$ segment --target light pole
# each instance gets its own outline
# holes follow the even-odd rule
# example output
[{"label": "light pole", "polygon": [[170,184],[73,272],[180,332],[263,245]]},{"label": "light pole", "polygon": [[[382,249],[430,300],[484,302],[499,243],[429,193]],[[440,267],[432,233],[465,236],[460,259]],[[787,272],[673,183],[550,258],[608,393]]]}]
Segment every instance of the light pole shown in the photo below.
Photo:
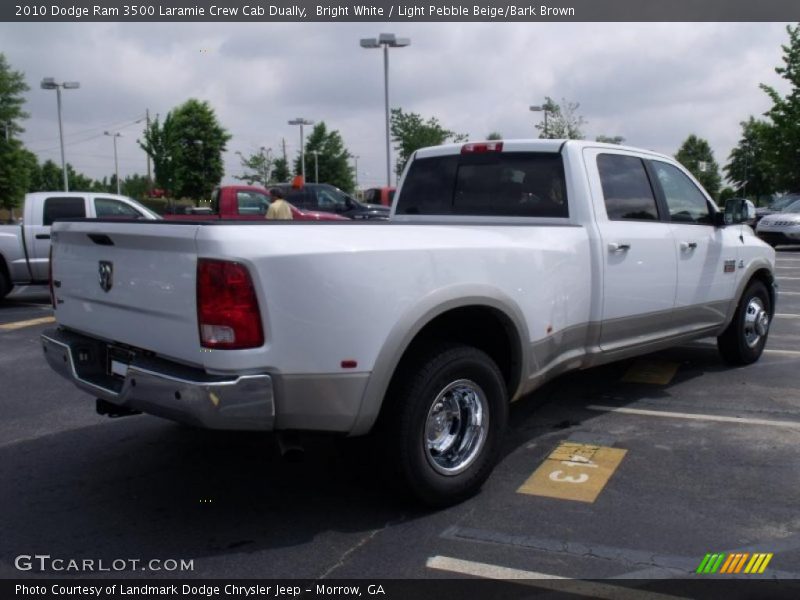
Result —
[{"label": "light pole", "polygon": [[358,190],[358,161],[359,157],[358,155],[354,155],[355,169],[354,168],[355,177],[355,189]]},{"label": "light pole", "polygon": [[268,187],[271,175],[271,155],[272,149],[261,145],[260,150],[263,169],[264,182],[264,186]]},{"label": "light pole", "polygon": [[313,121],[298,117],[292,120],[288,121],[288,124],[293,125],[300,125],[300,135],[301,157],[301,173],[304,183],[305,181],[305,163],[304,140],[304,131],[303,129],[304,125],[311,125],[315,123]]},{"label": "light pole", "polygon": [[315,150],[314,150],[310,152],[314,155],[315,161],[315,183],[319,183],[318,170],[318,158],[319,152]]},{"label": "light pole", "polygon": [[65,158],[63,131],[61,112],[61,89],[78,89],[80,86],[79,82],[56,82],[53,77],[43,78],[40,85],[42,89],[55,89],[57,93],[57,103],[60,141],[62,167],[63,175],[64,191],[69,191],[67,170]]},{"label": "light pole", "polygon": [[544,115],[544,128],[543,130],[544,138],[548,138],[548,108],[546,104],[541,105],[536,105],[530,106],[530,110],[535,112],[542,111]]},{"label": "light pole", "polygon": [[385,105],[386,149],[386,164],[387,186],[391,186],[390,138],[390,120],[389,97],[389,78],[388,47],[394,48],[407,46],[411,43],[409,38],[396,38],[394,34],[389,34],[381,33],[378,38],[366,38],[360,40],[360,47],[371,49],[383,47],[384,53]]},{"label": "light pole", "polygon": [[104,135],[111,136],[113,140],[114,152],[115,175],[116,183],[117,195],[121,194],[120,180],[119,175],[118,165],[117,144],[117,139],[123,135],[118,132],[112,133],[108,131],[104,131]]}]

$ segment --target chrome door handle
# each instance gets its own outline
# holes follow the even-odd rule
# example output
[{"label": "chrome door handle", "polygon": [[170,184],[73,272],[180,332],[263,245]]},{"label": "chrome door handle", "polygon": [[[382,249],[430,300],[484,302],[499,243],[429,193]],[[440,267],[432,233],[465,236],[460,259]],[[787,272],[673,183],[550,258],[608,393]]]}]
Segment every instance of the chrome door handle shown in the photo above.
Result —
[{"label": "chrome door handle", "polygon": [[609,243],[608,246],[609,251],[615,253],[626,252],[631,248],[630,244],[624,243]]},{"label": "chrome door handle", "polygon": [[693,250],[696,249],[698,244],[695,242],[681,242],[680,245],[680,249],[683,251]]}]

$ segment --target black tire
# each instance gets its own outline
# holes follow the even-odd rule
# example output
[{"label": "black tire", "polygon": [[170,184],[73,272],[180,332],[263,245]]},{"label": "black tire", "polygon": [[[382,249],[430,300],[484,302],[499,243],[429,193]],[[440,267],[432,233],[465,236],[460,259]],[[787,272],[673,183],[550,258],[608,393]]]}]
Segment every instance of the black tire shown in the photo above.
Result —
[{"label": "black tire", "polygon": [[[436,343],[428,346],[413,359],[403,366],[390,389],[379,433],[394,481],[426,505],[441,507],[457,503],[477,492],[490,474],[497,460],[508,416],[508,399],[504,380],[496,364],[486,353],[473,347],[446,343]],[[467,428],[462,425],[469,420],[480,425],[476,428]]]},{"label": "black tire", "polygon": [[726,329],[717,339],[718,349],[724,361],[732,365],[745,365],[750,364],[758,360],[763,352],[768,337],[771,311],[770,295],[764,283],[755,279],[748,285],[739,302],[732,320]]},{"label": "black tire", "polygon": [[0,266],[0,301],[10,292],[13,287],[3,269]]}]

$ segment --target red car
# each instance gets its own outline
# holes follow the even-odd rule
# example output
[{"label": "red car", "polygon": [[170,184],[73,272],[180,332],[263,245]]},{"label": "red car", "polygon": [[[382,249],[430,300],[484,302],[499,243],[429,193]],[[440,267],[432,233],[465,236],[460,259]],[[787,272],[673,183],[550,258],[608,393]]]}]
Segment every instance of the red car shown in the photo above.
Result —
[{"label": "red car", "polygon": [[[188,214],[164,214],[164,220],[208,220],[213,219],[236,220],[263,220],[271,201],[269,193],[266,189],[257,186],[233,185],[216,188],[212,194],[211,204],[210,208],[191,209]],[[350,220],[337,214],[301,210],[290,204],[292,211],[293,220]]]}]

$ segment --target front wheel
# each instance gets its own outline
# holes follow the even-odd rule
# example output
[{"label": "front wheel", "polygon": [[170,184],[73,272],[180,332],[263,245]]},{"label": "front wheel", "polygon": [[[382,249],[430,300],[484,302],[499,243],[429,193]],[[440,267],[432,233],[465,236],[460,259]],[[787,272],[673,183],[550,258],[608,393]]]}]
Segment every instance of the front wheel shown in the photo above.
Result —
[{"label": "front wheel", "polygon": [[494,361],[483,351],[469,346],[441,343],[430,346],[400,372],[390,392],[382,433],[391,464],[400,483],[418,499],[429,505],[444,506],[456,503],[476,493],[488,477],[497,459],[507,419],[508,401],[504,379]]},{"label": "front wheel", "polygon": [[13,287],[10,282],[4,271],[0,267],[0,301],[10,292]]},{"label": "front wheel", "polygon": [[733,318],[726,330],[717,339],[717,343],[720,354],[727,363],[734,365],[743,365],[750,364],[758,360],[763,352],[769,332],[771,308],[770,298],[767,288],[763,282],[757,280],[751,282],[746,289],[740,300]]}]

